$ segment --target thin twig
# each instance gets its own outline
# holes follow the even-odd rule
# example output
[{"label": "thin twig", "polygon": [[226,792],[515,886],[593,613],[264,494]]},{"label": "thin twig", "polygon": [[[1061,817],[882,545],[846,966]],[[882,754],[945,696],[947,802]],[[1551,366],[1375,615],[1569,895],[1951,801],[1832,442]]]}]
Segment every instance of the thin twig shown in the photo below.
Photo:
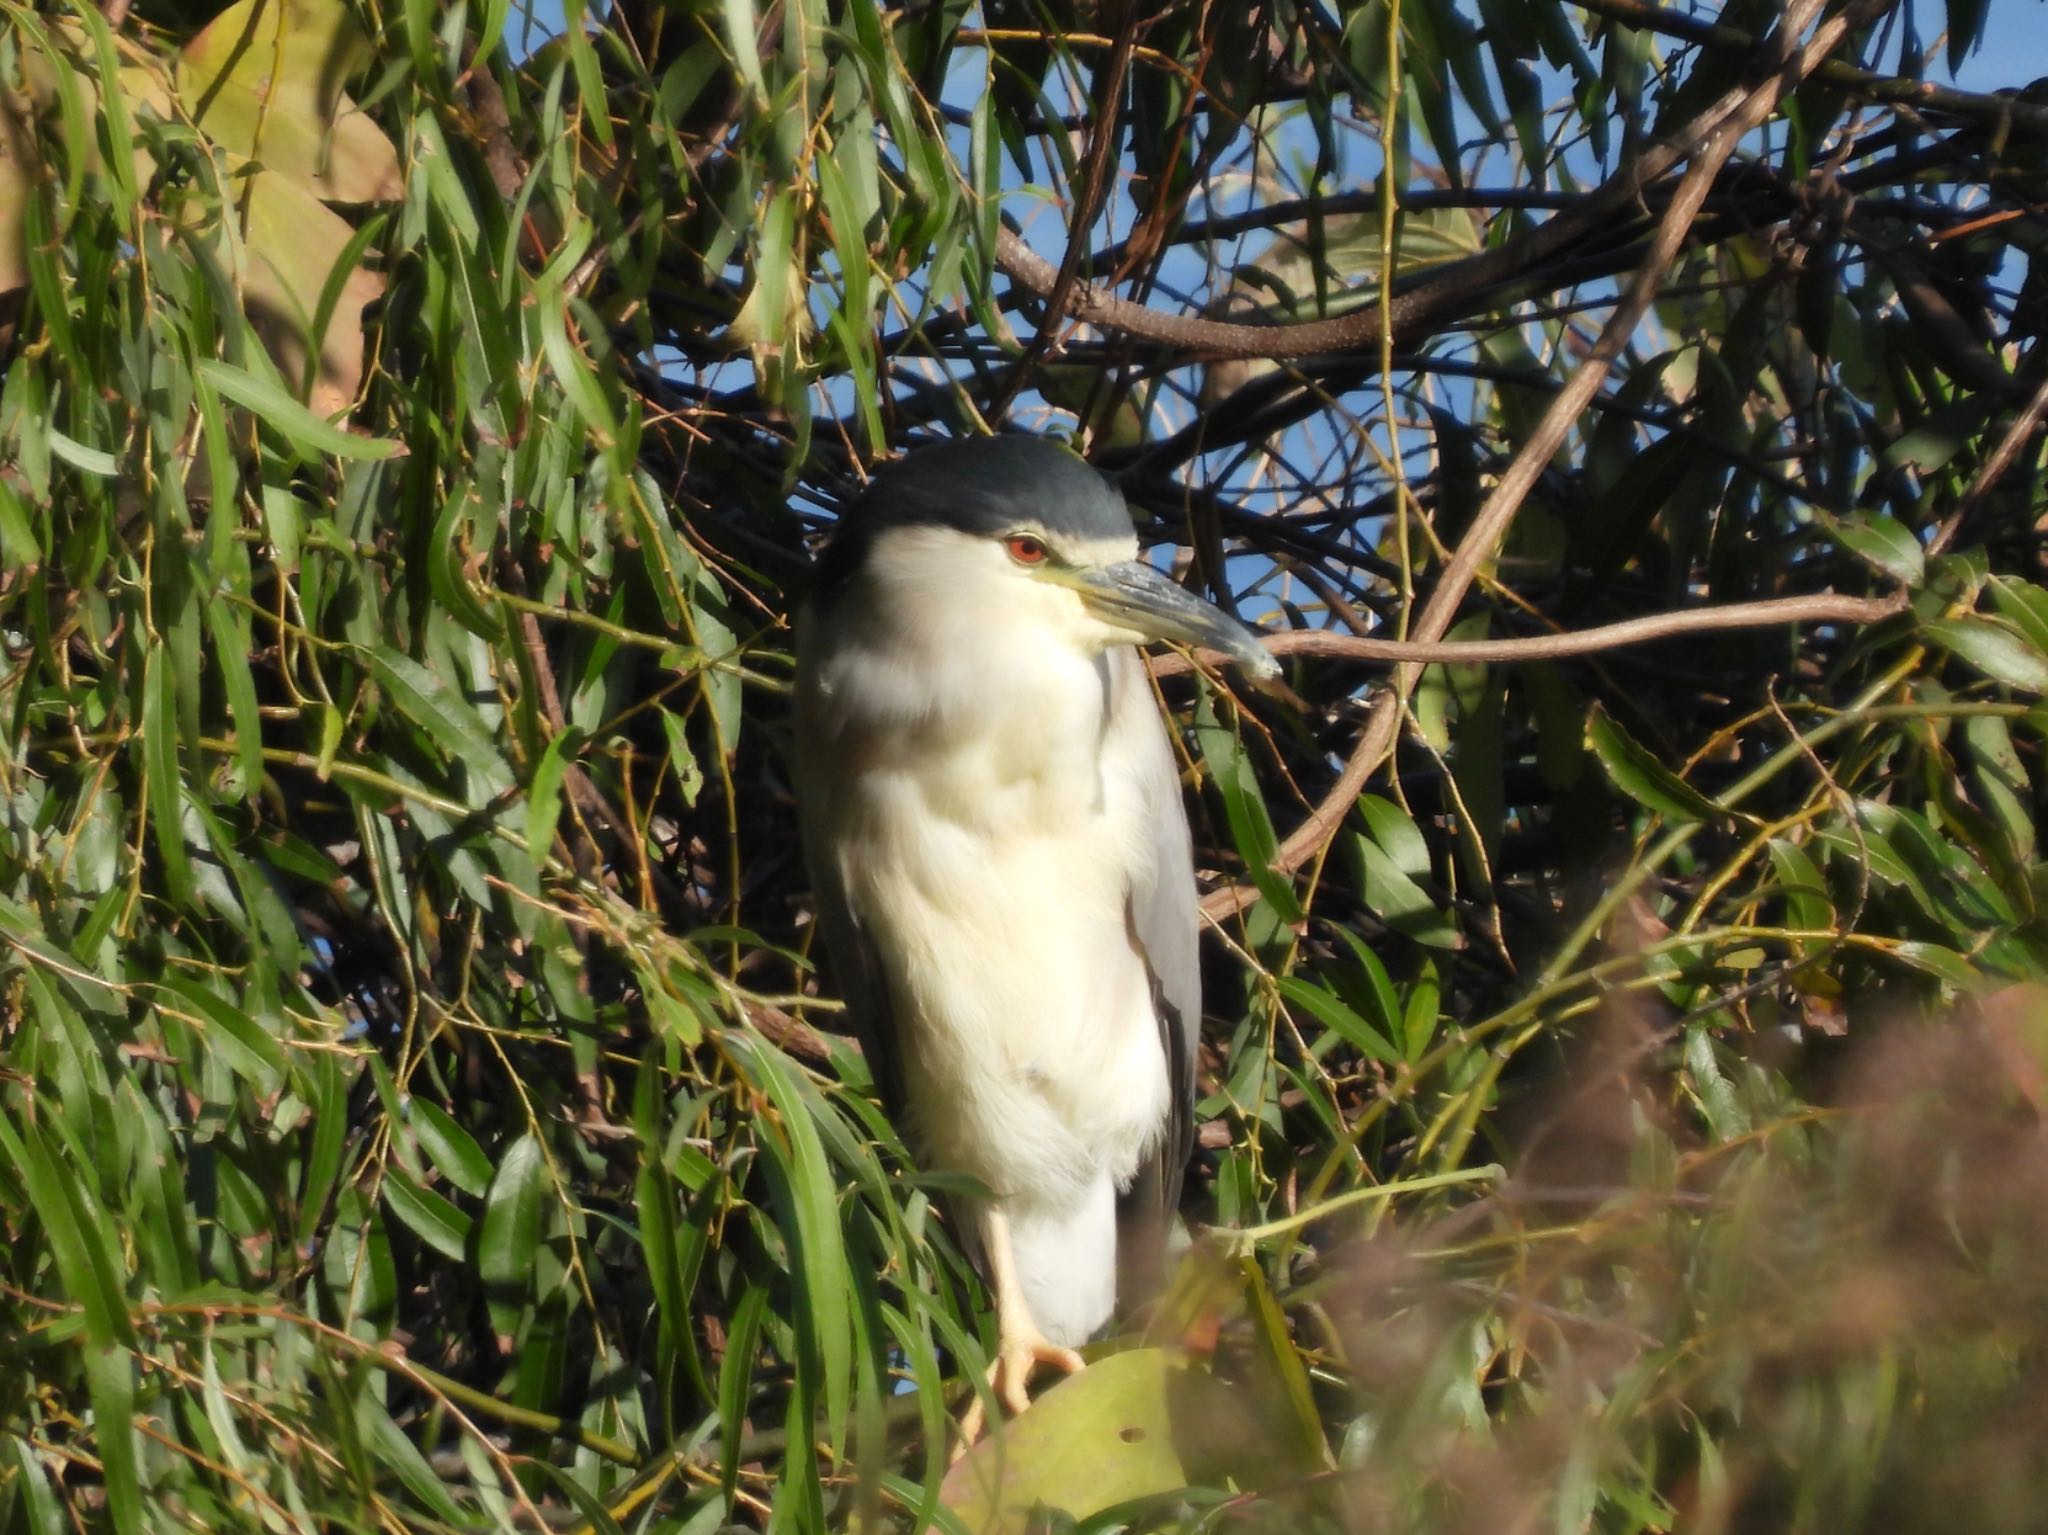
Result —
[{"label": "thin twig", "polygon": [[2048,413],[2048,380],[2044,380],[1984,463],[1954,509],[1937,530],[1928,545],[1927,554],[1930,559],[1945,553],[1967,516],[1991,490],[2017,457],[2026,441]]},{"label": "thin twig", "polygon": [[[1909,599],[1902,593],[1880,598],[1861,598],[1823,593],[1667,611],[1580,630],[1508,639],[1457,641],[1399,641],[1324,630],[1295,630],[1263,637],[1264,647],[1275,656],[1312,656],[1372,662],[1427,664],[1466,664],[1538,662],[1599,653],[1684,635],[1802,623],[1875,624],[1903,612]],[[1193,670],[1193,662],[1172,653],[1150,660],[1155,676],[1175,676]]]}]

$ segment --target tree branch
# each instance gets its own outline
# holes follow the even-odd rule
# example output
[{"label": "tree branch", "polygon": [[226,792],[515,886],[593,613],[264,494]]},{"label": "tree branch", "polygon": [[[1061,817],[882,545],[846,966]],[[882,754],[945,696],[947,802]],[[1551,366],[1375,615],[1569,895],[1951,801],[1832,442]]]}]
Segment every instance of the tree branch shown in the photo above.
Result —
[{"label": "tree branch", "polygon": [[[2040,136],[2048,136],[2048,108],[2012,95],[1968,92],[1903,77],[1881,75],[1843,60],[1826,59],[1811,73],[1821,81],[1870,100],[1928,108],[1995,127],[2007,126]],[[1753,50],[1757,40],[1740,29],[1687,16],[1635,0],[1571,0],[1578,8],[1630,27],[1702,45],[1741,51]]]},{"label": "tree branch", "polygon": [[[1448,641],[1399,641],[1324,630],[1294,630],[1263,637],[1264,647],[1275,656],[1309,656],[1372,662],[1428,664],[1531,663],[1600,653],[1685,635],[1808,623],[1875,624],[1903,612],[1909,600],[1903,592],[1880,598],[1858,598],[1829,592],[1660,612],[1582,630],[1498,640]],[[1193,664],[1178,654],[1151,658],[1152,673],[1164,678],[1192,671]]]}]

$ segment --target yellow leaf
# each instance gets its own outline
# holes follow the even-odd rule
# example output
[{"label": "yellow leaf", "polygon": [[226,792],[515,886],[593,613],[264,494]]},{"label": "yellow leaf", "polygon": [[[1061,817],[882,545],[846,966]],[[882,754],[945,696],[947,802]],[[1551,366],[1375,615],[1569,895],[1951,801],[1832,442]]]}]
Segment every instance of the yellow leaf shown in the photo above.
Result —
[{"label": "yellow leaf", "polygon": [[177,67],[178,92],[204,133],[217,144],[299,184],[323,200],[353,203],[392,200],[403,196],[404,181],[396,150],[381,130],[342,90],[343,81],[365,58],[367,41],[340,0],[240,0],[215,18],[181,50]]},{"label": "yellow leaf", "polygon": [[975,1535],[1022,1535],[1041,1504],[1081,1518],[1119,1504],[1196,1485],[1258,1486],[1300,1467],[1299,1449],[1278,1437],[1239,1389],[1159,1348],[1141,1348],[1103,1358],[1049,1390],[1027,1411],[969,1453],[950,1471],[941,1489],[944,1502]]},{"label": "yellow leaf", "polygon": [[24,207],[32,183],[33,148],[27,127],[10,102],[0,99],[0,295],[24,286],[28,276],[22,244]]},{"label": "yellow leaf", "polygon": [[[303,380],[308,350],[307,339],[324,284],[355,230],[300,185],[266,170],[255,174],[248,183],[247,265],[243,282],[246,313],[288,381]],[[329,417],[353,404],[362,377],[364,344],[361,310],[385,291],[382,277],[359,266],[348,274],[320,345],[319,366],[307,402],[316,415]]]}]

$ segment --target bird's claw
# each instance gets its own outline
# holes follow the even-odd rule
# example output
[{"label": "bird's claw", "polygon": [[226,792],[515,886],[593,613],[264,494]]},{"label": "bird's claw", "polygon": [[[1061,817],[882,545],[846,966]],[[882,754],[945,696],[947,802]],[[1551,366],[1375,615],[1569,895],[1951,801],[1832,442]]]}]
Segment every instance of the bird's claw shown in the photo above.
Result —
[{"label": "bird's claw", "polygon": [[1039,1334],[1028,1337],[1002,1340],[986,1375],[989,1393],[975,1392],[959,1422],[959,1438],[952,1458],[957,1461],[979,1439],[985,1427],[987,1394],[991,1394],[1013,1415],[1022,1413],[1032,1404],[1027,1385],[1040,1365],[1050,1365],[1071,1376],[1085,1367],[1085,1359],[1074,1349],[1054,1344]]}]

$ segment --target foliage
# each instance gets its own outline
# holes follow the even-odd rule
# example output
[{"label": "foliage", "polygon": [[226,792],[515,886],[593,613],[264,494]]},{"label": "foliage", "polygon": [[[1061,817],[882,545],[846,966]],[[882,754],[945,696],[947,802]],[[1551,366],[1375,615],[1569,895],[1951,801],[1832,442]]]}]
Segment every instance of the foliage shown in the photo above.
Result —
[{"label": "foliage", "polygon": [[[572,6],[552,37],[509,8],[269,0],[34,10],[9,0],[0,47],[0,1042],[0,1524],[15,1530],[1018,1526],[1041,1498],[1088,1527],[1663,1530],[2038,1527],[2048,1392],[2048,1050],[2040,830],[2048,612],[2041,575],[2048,104],[1939,88],[1906,7],[1797,8],[1806,57],[1777,50],[1764,6],[1696,16],[1620,0],[1216,5],[798,0]],[[1250,697],[1167,664],[1214,917],[1192,1252],[1150,1326],[947,1476],[946,1421],[993,1339],[989,1312],[814,975],[786,773],[789,626],[813,536],[876,462],[917,439],[988,426],[1064,432],[1120,479],[1148,541],[1244,616],[1289,632],[1287,689]],[[1566,654],[1543,637],[1677,612],[1657,644]],[[1374,663],[1360,638],[1439,639],[1537,641]],[[1988,25],[1985,0],[1949,0],[1951,67]]]}]

